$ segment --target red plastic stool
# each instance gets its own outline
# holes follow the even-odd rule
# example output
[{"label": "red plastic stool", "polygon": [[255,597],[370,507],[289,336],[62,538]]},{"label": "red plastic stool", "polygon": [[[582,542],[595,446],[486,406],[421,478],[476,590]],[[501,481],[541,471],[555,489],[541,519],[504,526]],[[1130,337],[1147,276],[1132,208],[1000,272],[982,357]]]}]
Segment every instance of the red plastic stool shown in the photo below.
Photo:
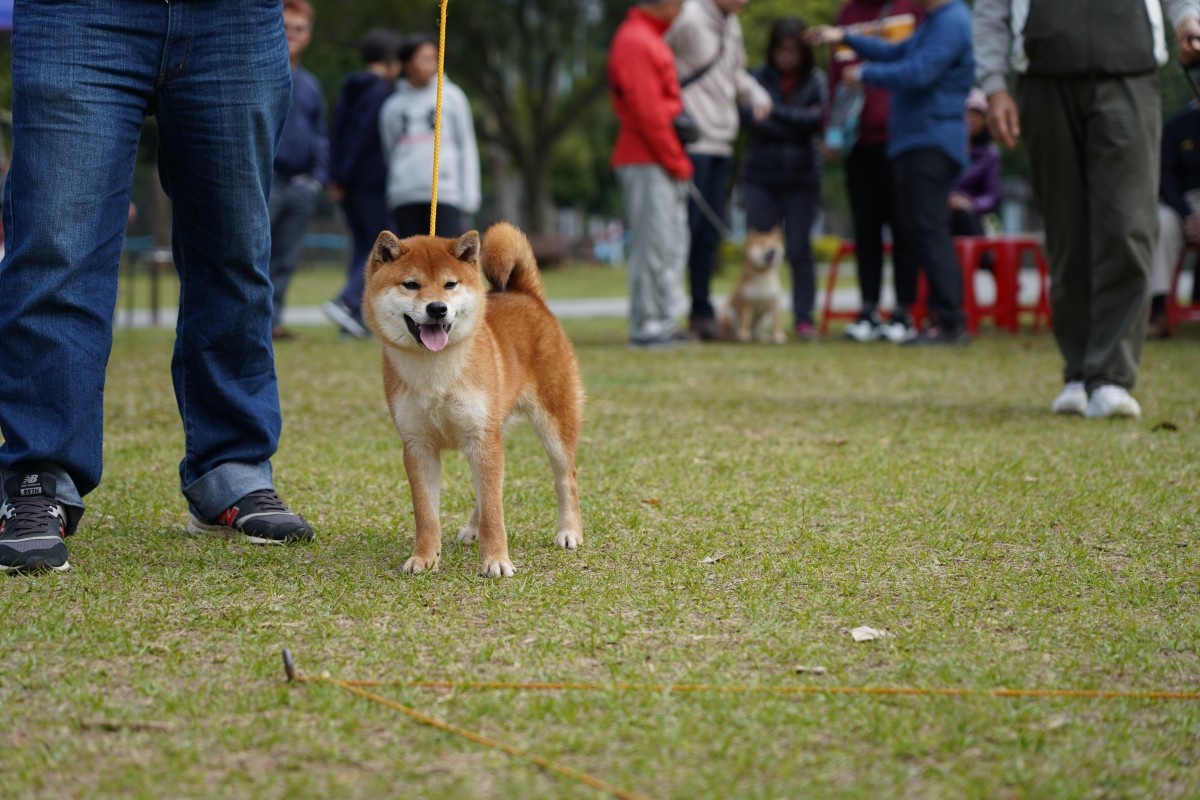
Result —
[{"label": "red plastic stool", "polygon": [[[833,301],[836,288],[840,262],[844,256],[856,254],[856,247],[853,241],[842,239],[830,263],[822,311],[822,317],[818,333],[823,336],[827,334],[830,321],[834,319],[856,320],[859,314],[859,310],[849,311],[837,311],[833,309]],[[892,251],[892,244],[889,240],[883,243],[884,255],[890,255]]]},{"label": "red plastic stool", "polygon": [[[1200,252],[1200,245],[1188,243],[1177,262],[1166,308],[1166,326],[1168,333],[1174,333],[1175,328],[1181,323],[1200,323],[1200,302],[1182,303],[1179,298],[1179,286],[1184,269],[1186,256],[1189,251],[1195,251]],[[1195,288],[1193,288],[1193,299],[1197,296]],[[1199,266],[1194,281],[1200,274]]]}]

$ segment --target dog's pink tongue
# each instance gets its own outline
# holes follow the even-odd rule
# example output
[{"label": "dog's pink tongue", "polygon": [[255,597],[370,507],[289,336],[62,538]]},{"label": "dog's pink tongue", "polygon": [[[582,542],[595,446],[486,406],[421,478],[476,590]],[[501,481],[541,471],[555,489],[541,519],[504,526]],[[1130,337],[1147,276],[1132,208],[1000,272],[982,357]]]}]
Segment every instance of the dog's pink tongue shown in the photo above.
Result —
[{"label": "dog's pink tongue", "polygon": [[440,324],[424,324],[419,326],[421,340],[424,346],[429,350],[435,352],[439,351],[447,345],[448,341],[448,334]]}]

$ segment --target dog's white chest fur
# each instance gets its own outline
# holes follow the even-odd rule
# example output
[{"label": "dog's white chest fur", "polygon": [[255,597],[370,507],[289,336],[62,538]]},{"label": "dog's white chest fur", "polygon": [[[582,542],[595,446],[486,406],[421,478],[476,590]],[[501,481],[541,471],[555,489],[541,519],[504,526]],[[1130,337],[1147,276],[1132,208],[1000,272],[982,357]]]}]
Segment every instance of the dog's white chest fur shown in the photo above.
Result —
[{"label": "dog's white chest fur", "polygon": [[[392,360],[408,387],[390,398],[390,410],[397,429],[406,442],[423,442],[439,448],[459,448],[470,441],[478,439],[491,422],[491,411],[486,393],[465,387],[461,381],[463,371],[450,362],[457,353],[446,353],[450,358],[399,357]],[[437,361],[436,367],[426,370],[413,368],[414,364],[433,367]]]}]

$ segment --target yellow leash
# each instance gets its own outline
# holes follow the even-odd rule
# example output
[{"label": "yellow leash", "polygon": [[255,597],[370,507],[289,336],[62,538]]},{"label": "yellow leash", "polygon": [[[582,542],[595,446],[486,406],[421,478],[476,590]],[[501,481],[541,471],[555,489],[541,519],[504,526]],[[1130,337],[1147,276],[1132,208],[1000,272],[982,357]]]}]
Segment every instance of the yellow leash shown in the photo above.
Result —
[{"label": "yellow leash", "polygon": [[444,59],[446,35],[446,25],[448,0],[440,0],[440,23],[436,99],[435,133],[433,162],[432,191],[430,217],[430,236],[436,235],[436,223],[439,169],[444,73]]}]

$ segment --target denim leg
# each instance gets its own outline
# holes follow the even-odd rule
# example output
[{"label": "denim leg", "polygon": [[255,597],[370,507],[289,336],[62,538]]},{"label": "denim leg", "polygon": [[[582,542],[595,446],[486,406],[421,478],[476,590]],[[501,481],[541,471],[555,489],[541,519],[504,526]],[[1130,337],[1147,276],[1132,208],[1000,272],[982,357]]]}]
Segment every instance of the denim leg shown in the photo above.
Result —
[{"label": "denim leg", "polygon": [[103,394],[106,367],[110,352],[119,263],[137,146],[144,115],[149,108],[161,58],[161,31],[168,12],[165,4],[95,2],[52,5],[22,2],[15,7],[13,40],[13,155],[5,187],[4,217],[7,251],[0,268],[0,433],[0,473],[10,474],[19,467],[40,466],[56,474],[59,500],[71,507],[72,530],[82,512],[82,499],[99,484],[102,471]]},{"label": "denim leg", "polygon": [[178,64],[161,86],[159,104],[160,145],[159,162],[163,185],[173,201],[173,248],[181,286],[172,376],[185,434],[185,454],[180,466],[181,487],[194,514],[211,519],[249,491],[272,487],[271,460],[282,428],[271,338],[270,228],[267,207],[274,154],[290,100],[291,72],[277,3],[248,4],[235,0],[203,4],[172,3],[172,34],[168,42],[167,63]]}]

